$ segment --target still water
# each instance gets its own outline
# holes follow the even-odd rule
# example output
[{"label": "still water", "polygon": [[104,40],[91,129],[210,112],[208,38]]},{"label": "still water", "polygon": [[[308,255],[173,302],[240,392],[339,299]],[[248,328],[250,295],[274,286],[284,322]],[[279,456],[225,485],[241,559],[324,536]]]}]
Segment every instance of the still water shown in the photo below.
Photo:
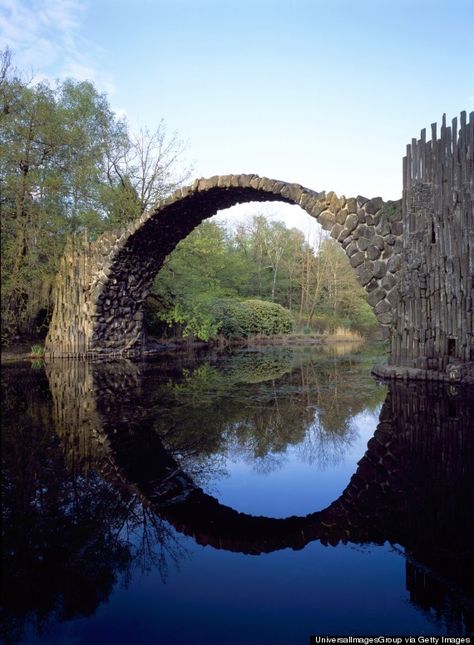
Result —
[{"label": "still water", "polygon": [[3,578],[2,638],[5,643],[77,644],[81,643],[198,644],[307,644],[310,634],[370,635],[388,634],[471,635],[474,628],[474,389],[428,384],[379,384],[369,375],[372,364],[385,360],[376,347],[340,347],[336,348],[266,348],[222,354],[164,355],[144,362],[16,364],[4,366],[2,380],[2,458]]}]

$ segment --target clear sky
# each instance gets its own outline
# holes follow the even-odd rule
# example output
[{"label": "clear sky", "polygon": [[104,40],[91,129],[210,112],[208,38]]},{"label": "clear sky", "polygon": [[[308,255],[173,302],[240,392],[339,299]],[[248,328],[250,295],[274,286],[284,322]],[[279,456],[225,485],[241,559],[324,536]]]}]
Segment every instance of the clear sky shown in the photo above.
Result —
[{"label": "clear sky", "polygon": [[176,130],[188,144],[187,157],[193,163],[195,177],[234,173],[254,173],[348,196],[360,194],[395,199],[401,197],[401,164],[407,142],[447,112],[448,119],[474,109],[474,0],[221,0],[0,0],[0,47],[11,46],[16,66],[33,70],[37,77],[88,79],[107,94],[114,109],[129,120],[130,126],[154,129],[163,117],[170,132]]}]

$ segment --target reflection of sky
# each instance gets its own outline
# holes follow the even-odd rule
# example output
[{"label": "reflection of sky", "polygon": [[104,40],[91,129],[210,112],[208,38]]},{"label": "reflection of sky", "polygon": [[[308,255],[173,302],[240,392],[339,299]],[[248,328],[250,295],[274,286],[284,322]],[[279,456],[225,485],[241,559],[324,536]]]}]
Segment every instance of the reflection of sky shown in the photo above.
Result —
[{"label": "reflection of sky", "polygon": [[[251,556],[198,545],[193,538],[178,533],[171,526],[164,542],[150,545],[163,559],[157,558],[145,573],[138,564],[127,578],[117,571],[117,581],[109,598],[99,606],[94,614],[84,618],[56,623],[41,637],[32,634],[24,641],[54,645],[89,643],[187,644],[256,644],[289,645],[308,642],[310,634],[393,634],[462,635],[458,627],[429,611],[425,612],[411,603],[406,587],[405,559],[387,544],[381,546],[348,544],[330,548],[314,541],[301,550],[284,549],[265,555]],[[218,496],[220,502],[241,511],[278,517],[305,514],[321,509],[338,497],[348,483],[378,423],[378,413],[367,409],[352,418],[349,443],[326,443],[327,457],[323,468],[316,457],[312,462],[305,441],[271,457],[280,460],[276,467],[263,474],[261,465],[250,465],[248,452],[230,449],[225,465],[229,477],[213,476],[206,490]],[[139,531],[129,537],[135,549],[143,547]],[[331,445],[335,459],[330,458]],[[84,567],[89,564],[84,555]]]},{"label": "reflection of sky", "polygon": [[93,618],[58,624],[43,642],[52,645],[68,643],[129,643],[179,645],[241,645],[287,645],[307,643],[312,633],[351,635],[380,634],[448,634],[448,627],[441,618],[427,615],[411,604],[405,586],[405,560],[387,544],[380,546],[339,545],[335,547],[325,547],[318,542],[309,543],[301,552],[287,549],[260,556],[250,556],[197,545],[191,537],[179,536],[192,557],[170,568],[168,579],[164,582],[156,568],[147,573],[135,572],[128,586],[117,587],[108,603],[101,605]]},{"label": "reflection of sky", "polygon": [[357,463],[366,451],[367,443],[375,431],[379,415],[366,411],[353,416],[352,423],[354,431],[351,435],[351,441],[343,445],[341,450],[337,444],[334,448],[330,442],[323,445],[328,454],[324,465],[318,465],[318,461],[311,463],[305,458],[304,443],[294,446],[289,446],[284,453],[273,453],[270,457],[272,469],[256,468],[255,462],[251,463],[245,455],[240,455],[235,451],[220,465],[228,475],[220,478],[217,474],[208,484],[206,490],[218,498],[221,503],[239,511],[255,515],[263,515],[275,517],[286,517],[292,515],[304,515],[324,508],[340,495],[349,482],[356,469]]}]

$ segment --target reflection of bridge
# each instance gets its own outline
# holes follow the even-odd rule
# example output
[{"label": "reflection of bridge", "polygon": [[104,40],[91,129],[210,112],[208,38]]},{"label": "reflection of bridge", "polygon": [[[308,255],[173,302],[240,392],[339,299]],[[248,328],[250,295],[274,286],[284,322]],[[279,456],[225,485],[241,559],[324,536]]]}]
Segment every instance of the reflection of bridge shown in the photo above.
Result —
[{"label": "reflection of bridge", "polygon": [[288,547],[298,549],[315,540],[334,545],[340,542],[381,543],[387,541],[401,545],[414,556],[472,593],[474,555],[472,541],[474,518],[468,510],[474,508],[474,414],[472,390],[448,390],[447,386],[394,384],[382,408],[377,429],[343,494],[327,508],[306,516],[282,519],[248,516],[223,505],[197,487],[166,450],[151,425],[146,406],[140,400],[140,372],[132,363],[122,362],[114,365],[81,363],[48,364],[47,370],[55,407],[56,424],[66,449],[99,454],[101,467],[108,478],[120,480],[137,490],[152,510],[201,544],[252,554],[264,553]]},{"label": "reflection of bridge", "polygon": [[144,343],[142,309],[154,277],[173,248],[203,220],[220,210],[238,203],[253,201],[281,201],[298,205],[317,220],[344,248],[380,323],[391,337],[391,363],[404,366],[403,370],[391,370],[390,375],[420,377],[428,370],[437,378],[459,380],[468,377],[466,363],[474,360],[472,292],[474,273],[472,232],[474,228],[474,113],[466,123],[466,114],[462,113],[459,131],[456,118],[450,128],[443,122],[439,140],[434,126],[431,141],[426,142],[425,132],[409,146],[404,163],[403,200],[384,203],[381,198],[370,199],[337,197],[334,193],[319,193],[301,186],[250,175],[233,175],[196,180],[192,186],[180,190],[125,229],[105,234],[94,243],[78,238],[71,240],[62,262],[55,293],[55,307],[46,345],[48,356],[82,356],[92,354],[120,354],[141,353]]}]

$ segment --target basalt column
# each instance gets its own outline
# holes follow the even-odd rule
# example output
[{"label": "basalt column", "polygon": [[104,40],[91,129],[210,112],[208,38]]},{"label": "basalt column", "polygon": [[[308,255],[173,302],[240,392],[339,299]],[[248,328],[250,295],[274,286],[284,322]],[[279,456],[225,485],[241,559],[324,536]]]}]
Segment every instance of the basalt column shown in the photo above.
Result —
[{"label": "basalt column", "polygon": [[403,245],[399,278],[399,299],[394,314],[391,344],[390,369],[376,371],[381,374],[399,377],[473,381],[474,341],[473,295],[474,275],[474,112],[467,122],[466,113],[462,111],[459,130],[456,118],[449,127],[444,116],[439,139],[436,124],[432,124],[432,138],[426,142],[426,131],[422,130],[420,140],[413,139],[403,163],[404,183],[402,207],[403,215]]}]

